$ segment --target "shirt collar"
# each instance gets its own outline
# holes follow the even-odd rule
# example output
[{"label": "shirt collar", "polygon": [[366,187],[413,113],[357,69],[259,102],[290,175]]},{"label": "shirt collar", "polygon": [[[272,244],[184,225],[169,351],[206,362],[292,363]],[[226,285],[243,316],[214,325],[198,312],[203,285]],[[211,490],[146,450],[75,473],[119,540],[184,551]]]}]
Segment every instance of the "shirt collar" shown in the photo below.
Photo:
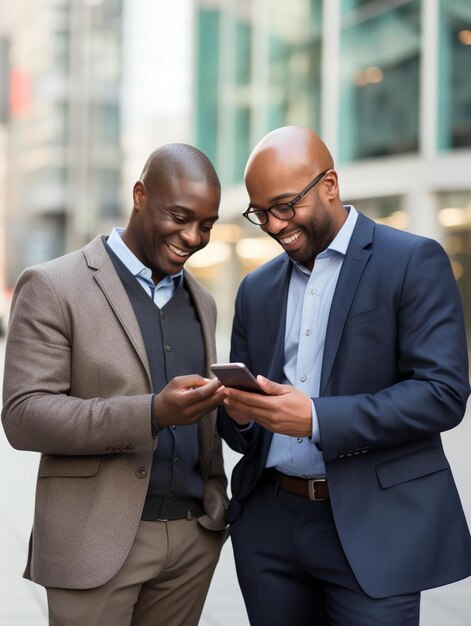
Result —
[{"label": "shirt collar", "polygon": [[357,221],[358,213],[352,205],[347,205],[344,207],[348,212],[348,216],[341,228],[334,239],[326,249],[320,253],[321,255],[330,250],[337,252],[345,256],[349,244]]},{"label": "shirt collar", "polygon": [[[154,285],[151,269],[144,265],[134,254],[124,242],[122,239],[123,228],[114,227],[107,240],[108,245],[133,275],[146,280],[149,284]],[[183,281],[183,269],[175,274],[165,276],[159,283],[159,285],[169,285],[173,283],[177,287],[181,285]]]}]

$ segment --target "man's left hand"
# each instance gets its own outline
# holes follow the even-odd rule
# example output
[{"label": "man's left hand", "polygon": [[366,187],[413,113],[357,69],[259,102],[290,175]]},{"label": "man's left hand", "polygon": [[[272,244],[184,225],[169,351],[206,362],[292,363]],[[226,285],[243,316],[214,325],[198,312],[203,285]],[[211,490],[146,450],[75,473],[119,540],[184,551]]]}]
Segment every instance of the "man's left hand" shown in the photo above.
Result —
[{"label": "man's left hand", "polygon": [[226,397],[224,401],[225,408],[233,420],[242,425],[255,421],[271,432],[297,437],[303,437],[312,435],[312,412],[311,399],[300,391],[289,385],[275,383],[259,375],[257,379],[260,386],[267,395],[252,393],[230,388],[225,389]]}]

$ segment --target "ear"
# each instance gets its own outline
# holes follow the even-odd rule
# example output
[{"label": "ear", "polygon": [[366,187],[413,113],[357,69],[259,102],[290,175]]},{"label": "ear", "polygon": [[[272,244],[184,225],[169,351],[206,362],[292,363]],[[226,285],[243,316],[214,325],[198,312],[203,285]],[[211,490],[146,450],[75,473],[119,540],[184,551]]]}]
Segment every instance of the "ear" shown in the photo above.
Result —
[{"label": "ear", "polygon": [[134,184],[133,191],[133,201],[134,209],[139,210],[141,209],[146,199],[146,189],[144,184],[140,179]]},{"label": "ear", "polygon": [[339,194],[338,178],[338,174],[334,169],[330,169],[324,177],[323,182],[323,187],[327,196],[331,200],[337,198]]}]

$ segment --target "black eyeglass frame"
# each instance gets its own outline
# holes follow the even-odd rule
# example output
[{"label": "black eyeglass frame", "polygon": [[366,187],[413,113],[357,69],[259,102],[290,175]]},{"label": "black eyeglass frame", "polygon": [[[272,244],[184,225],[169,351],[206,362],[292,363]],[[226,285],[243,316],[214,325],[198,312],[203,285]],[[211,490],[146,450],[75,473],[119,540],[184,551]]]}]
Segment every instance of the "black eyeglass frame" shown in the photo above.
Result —
[{"label": "black eyeglass frame", "polygon": [[[247,208],[242,214],[245,218],[253,224],[260,226],[262,226],[268,223],[268,213],[272,214],[275,218],[287,221],[293,217],[294,217],[295,213],[294,205],[298,202],[329,172],[331,168],[329,168],[318,175],[305,187],[291,201],[270,207],[267,209],[255,209],[250,203]],[[284,212],[288,206],[291,210],[291,214],[289,216],[285,215],[279,215],[273,211],[280,207],[284,207]],[[256,222],[249,215],[257,213],[259,216],[263,215],[263,220],[258,219]]]}]

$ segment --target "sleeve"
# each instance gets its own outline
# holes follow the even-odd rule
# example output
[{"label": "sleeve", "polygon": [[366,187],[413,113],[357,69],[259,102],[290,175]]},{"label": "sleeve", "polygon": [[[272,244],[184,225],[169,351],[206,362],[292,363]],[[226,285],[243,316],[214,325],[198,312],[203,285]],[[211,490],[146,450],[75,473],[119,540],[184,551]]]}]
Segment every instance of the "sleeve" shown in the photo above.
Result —
[{"label": "sleeve", "polygon": [[75,346],[69,315],[48,274],[42,268],[30,268],[20,276],[14,293],[6,348],[2,419],[6,435],[12,446],[18,449],[36,451],[48,454],[83,455],[152,450],[155,444],[151,429],[152,394],[86,398],[70,396],[72,368],[71,354]]},{"label": "sleeve", "polygon": [[469,392],[467,352],[461,301],[449,261],[442,247],[433,240],[421,239],[412,252],[404,275],[399,307],[396,313],[397,335],[397,383],[371,394],[320,397],[313,400],[318,417],[323,454],[326,461],[349,455],[353,451],[365,451],[384,448],[440,433],[456,426],[463,417]]}]

